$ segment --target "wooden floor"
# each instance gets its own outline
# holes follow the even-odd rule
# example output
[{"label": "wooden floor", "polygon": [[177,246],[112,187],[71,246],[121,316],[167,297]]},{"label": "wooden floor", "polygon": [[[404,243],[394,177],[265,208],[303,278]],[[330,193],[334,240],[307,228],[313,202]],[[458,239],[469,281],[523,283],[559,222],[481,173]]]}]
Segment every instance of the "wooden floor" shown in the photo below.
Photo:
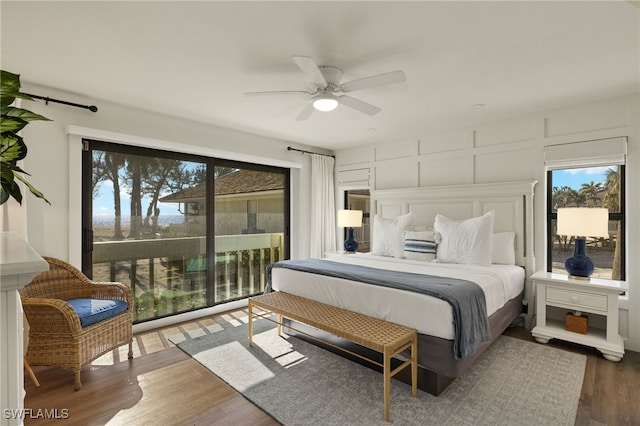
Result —
[{"label": "wooden floor", "polygon": [[[585,374],[576,418],[575,425],[611,426],[634,425],[640,425],[640,353],[627,350],[622,361],[616,363],[605,360],[599,351],[595,349],[553,339],[547,345],[587,355]],[[534,342],[529,330],[522,327],[511,327],[502,334]]]},{"label": "wooden floor", "polygon": [[[278,425],[278,423],[168,341],[168,337],[183,332],[196,332],[200,328],[210,327],[219,319],[229,320],[246,317],[246,310],[241,310],[138,334],[134,338],[134,360],[128,361],[126,357],[127,346],[101,357],[82,371],[83,388],[76,393],[73,389],[73,372],[57,368],[33,367],[41,386],[37,389],[25,373],[25,408],[33,410],[25,419],[25,425],[63,424],[68,426],[79,425]],[[622,361],[615,363],[604,360],[598,351],[576,345],[552,340],[549,345],[587,355],[587,366],[575,425],[640,425],[640,353],[627,351]],[[529,331],[521,327],[511,327],[504,334],[514,337],[532,341]],[[58,416],[58,420],[45,420],[42,410]]]}]

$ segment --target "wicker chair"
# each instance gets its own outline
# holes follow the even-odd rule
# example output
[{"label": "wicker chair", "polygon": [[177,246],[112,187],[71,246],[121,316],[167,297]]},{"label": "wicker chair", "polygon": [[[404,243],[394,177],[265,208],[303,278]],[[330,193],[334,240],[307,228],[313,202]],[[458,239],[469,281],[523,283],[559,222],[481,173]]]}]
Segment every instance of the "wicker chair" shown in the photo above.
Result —
[{"label": "wicker chair", "polygon": [[[92,281],[70,264],[54,258],[44,257],[50,267],[49,271],[40,274],[33,279],[31,283],[20,290],[23,308],[29,323],[29,342],[26,354],[27,362],[33,366],[56,366],[69,369],[75,372],[75,391],[81,388],[80,372],[83,367],[105,353],[127,343],[129,344],[128,358],[133,359],[132,344],[132,297],[130,289],[121,283],[101,283]],[[127,311],[82,328],[77,312],[65,301],[78,298],[119,300],[127,302]]]}]

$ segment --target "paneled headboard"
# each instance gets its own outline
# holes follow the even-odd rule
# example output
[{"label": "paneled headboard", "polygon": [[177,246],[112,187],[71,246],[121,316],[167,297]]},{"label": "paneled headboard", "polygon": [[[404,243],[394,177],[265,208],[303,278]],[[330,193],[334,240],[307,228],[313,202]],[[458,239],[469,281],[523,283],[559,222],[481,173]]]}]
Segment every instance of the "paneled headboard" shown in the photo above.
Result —
[{"label": "paneled headboard", "polygon": [[[414,226],[432,226],[436,215],[441,214],[454,219],[465,219],[480,216],[491,210],[495,210],[495,232],[512,231],[516,233],[516,263],[524,267],[528,277],[535,272],[534,227],[534,191],[537,181],[527,181],[523,182],[513,182],[441,186],[371,191],[371,203],[372,214],[379,214],[387,219],[412,212]],[[524,300],[533,301],[533,290],[528,284]]]}]

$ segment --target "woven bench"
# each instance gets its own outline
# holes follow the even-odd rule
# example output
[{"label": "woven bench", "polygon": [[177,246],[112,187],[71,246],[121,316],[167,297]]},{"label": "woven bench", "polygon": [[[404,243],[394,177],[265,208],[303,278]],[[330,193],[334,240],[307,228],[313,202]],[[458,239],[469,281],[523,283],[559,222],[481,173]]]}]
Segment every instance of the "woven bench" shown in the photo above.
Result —
[{"label": "woven bench", "polygon": [[[417,396],[417,330],[403,326],[283,292],[278,291],[250,298],[248,303],[249,319],[249,345],[252,346],[253,326],[253,318],[263,318],[276,322],[278,326],[278,335],[281,335],[282,316],[330,333],[383,354],[383,364],[327,342],[324,343],[370,362],[383,368],[384,394],[384,420],[389,421],[390,392],[391,378],[406,367],[411,366],[412,395]],[[391,359],[409,347],[411,351],[411,357],[391,371]],[[269,318],[273,313],[277,315],[276,321]],[[261,309],[261,313],[253,313],[256,307]],[[295,330],[309,337],[315,338],[304,332]]]}]

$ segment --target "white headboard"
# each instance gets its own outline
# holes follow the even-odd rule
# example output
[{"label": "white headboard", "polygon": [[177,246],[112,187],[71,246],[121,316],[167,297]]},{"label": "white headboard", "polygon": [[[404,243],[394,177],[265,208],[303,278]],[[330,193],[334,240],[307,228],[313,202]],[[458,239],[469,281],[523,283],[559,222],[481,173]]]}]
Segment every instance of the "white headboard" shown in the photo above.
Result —
[{"label": "white headboard", "polygon": [[[387,219],[411,212],[413,213],[413,225],[433,226],[435,215],[441,214],[454,219],[465,219],[480,216],[491,210],[495,210],[495,232],[515,231],[516,235],[516,263],[524,267],[528,278],[535,271],[534,228],[534,189],[537,181],[527,181],[525,182],[514,182],[441,186],[385,190],[376,190],[371,193],[371,203],[372,214],[379,214]],[[532,286],[527,286],[525,300],[533,301]]]}]

